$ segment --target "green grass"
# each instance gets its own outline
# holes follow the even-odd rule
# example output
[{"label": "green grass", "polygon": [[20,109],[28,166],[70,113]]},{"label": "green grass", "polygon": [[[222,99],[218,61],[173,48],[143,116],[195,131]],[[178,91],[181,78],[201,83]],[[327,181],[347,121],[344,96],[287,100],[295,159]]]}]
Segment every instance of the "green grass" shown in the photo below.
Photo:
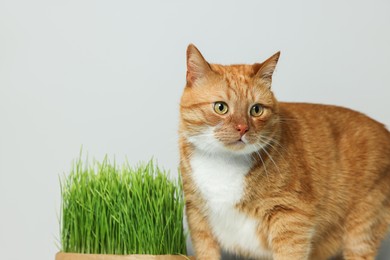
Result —
[{"label": "green grass", "polygon": [[70,174],[61,179],[61,193],[62,197],[60,222],[61,251],[66,252],[104,254],[186,254],[186,236],[183,229],[183,215],[184,203],[180,178],[174,181],[152,161],[133,168],[127,162],[120,167],[114,163],[110,163],[106,156],[102,162],[82,163],[81,154],[79,159],[74,163]]}]

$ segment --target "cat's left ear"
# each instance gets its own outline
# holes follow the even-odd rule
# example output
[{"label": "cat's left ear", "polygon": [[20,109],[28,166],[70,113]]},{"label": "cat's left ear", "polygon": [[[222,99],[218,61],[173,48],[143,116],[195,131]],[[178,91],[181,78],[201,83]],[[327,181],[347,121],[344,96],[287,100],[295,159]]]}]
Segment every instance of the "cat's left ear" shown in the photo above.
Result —
[{"label": "cat's left ear", "polygon": [[280,51],[273,55],[261,64],[255,64],[255,69],[258,69],[256,76],[257,77],[264,79],[270,82],[272,81],[272,76],[275,69],[280,56]]},{"label": "cat's left ear", "polygon": [[187,49],[187,77],[186,75],[188,85],[194,85],[199,81],[207,77],[211,72],[211,68],[209,64],[204,58],[198,49],[192,44],[190,44]]}]

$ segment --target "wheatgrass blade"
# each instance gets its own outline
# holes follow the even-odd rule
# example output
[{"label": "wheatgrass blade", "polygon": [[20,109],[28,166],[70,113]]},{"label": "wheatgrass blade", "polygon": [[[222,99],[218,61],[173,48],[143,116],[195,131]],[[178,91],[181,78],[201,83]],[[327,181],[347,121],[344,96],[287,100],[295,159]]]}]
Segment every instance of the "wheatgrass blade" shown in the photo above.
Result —
[{"label": "wheatgrass blade", "polygon": [[101,162],[96,161],[83,163],[81,152],[79,158],[74,162],[70,172],[67,176],[60,178],[60,184],[62,200],[60,210],[60,229],[61,251],[66,252],[105,254],[186,254],[186,235],[183,229],[183,220],[184,202],[180,176],[175,180],[171,179],[167,172],[159,168],[153,160],[135,167],[131,167],[128,162],[118,167],[115,161],[111,163],[106,155]]}]

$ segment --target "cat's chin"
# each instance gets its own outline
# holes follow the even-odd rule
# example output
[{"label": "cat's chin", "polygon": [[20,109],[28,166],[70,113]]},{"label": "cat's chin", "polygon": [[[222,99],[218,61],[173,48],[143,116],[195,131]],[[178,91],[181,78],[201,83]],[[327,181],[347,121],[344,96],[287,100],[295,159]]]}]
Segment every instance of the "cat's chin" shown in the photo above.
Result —
[{"label": "cat's chin", "polygon": [[228,149],[233,151],[237,151],[245,149],[245,148],[247,145],[244,141],[240,139],[240,140],[235,141],[230,143],[226,145],[225,145]]},{"label": "cat's chin", "polygon": [[252,147],[242,142],[238,142],[234,144],[230,144],[230,145],[226,147],[226,151],[231,154],[234,155],[249,155],[255,152],[255,149]]},{"label": "cat's chin", "polygon": [[249,141],[244,137],[242,138],[241,138],[232,142],[223,144],[223,145],[225,148],[227,150],[233,153],[241,154],[250,154],[258,150],[256,145],[249,143]]},{"label": "cat's chin", "polygon": [[226,144],[224,144],[220,143],[220,144],[213,147],[212,148],[208,147],[208,149],[202,149],[205,148],[201,146],[199,147],[195,146],[198,150],[210,155],[217,156],[246,156],[251,154],[256,151],[254,151],[253,146],[247,144],[242,141],[235,141],[237,142]]},{"label": "cat's chin", "polygon": [[238,156],[245,155],[250,155],[257,151],[258,149],[256,145],[248,143],[246,140],[240,140],[242,139],[232,142],[223,144],[221,142],[221,146],[218,148],[222,148],[226,154],[235,155],[240,155]]}]

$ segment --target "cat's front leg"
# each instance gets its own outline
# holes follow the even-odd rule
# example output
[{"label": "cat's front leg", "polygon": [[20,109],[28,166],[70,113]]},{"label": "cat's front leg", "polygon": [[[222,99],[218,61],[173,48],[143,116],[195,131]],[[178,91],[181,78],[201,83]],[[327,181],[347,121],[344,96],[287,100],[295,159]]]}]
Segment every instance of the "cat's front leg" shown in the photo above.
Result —
[{"label": "cat's front leg", "polygon": [[[271,240],[274,260],[305,260],[309,259],[310,255],[311,244],[311,240],[309,236],[293,230],[291,229],[286,229],[277,233]],[[305,233],[307,232],[303,231],[301,232]]]},{"label": "cat's front leg", "polygon": [[303,212],[298,212],[286,207],[277,207],[269,219],[270,229],[269,240],[273,253],[273,260],[305,260],[310,259],[311,247],[311,242],[314,232],[314,226],[309,216]]},{"label": "cat's front leg", "polygon": [[206,218],[202,212],[191,199],[187,199],[186,204],[186,210],[188,222],[190,229],[190,233],[193,246],[197,260],[217,260],[221,258],[220,247],[212,233]]}]

